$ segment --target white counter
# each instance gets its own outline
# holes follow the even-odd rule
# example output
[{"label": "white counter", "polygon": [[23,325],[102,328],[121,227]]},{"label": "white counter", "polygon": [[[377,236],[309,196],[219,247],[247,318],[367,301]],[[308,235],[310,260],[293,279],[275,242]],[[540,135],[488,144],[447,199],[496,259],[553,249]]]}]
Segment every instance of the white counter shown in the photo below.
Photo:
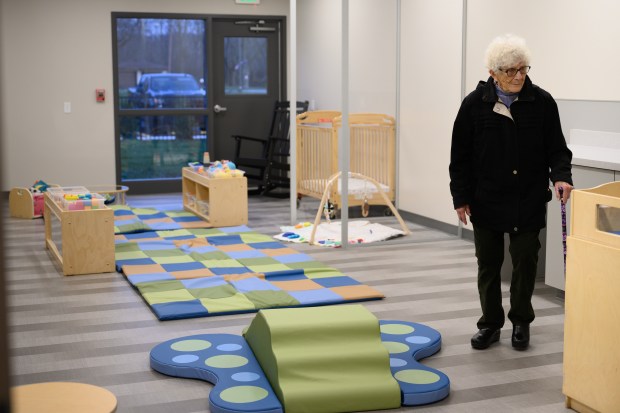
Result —
[{"label": "white counter", "polygon": [[597,131],[574,129],[570,129],[569,147],[573,153],[573,164],[579,166],[583,166],[601,169],[619,171],[620,169],[620,133]]}]

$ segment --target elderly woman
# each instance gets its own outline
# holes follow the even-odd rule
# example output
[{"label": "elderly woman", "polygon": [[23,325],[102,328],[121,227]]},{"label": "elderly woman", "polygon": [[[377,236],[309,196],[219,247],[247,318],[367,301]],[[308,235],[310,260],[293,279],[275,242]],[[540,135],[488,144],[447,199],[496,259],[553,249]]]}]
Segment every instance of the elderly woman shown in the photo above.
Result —
[{"label": "elderly woman", "polygon": [[535,317],[531,301],[534,288],[540,244],[539,233],[546,224],[546,204],[552,197],[549,181],[553,183],[556,197],[566,203],[572,189],[571,166],[572,153],[567,147],[561,128],[557,105],[549,93],[532,83],[528,75],[530,71],[530,52],[521,38],[509,35],[493,39],[486,52],[486,63],[490,76],[486,82],[480,81],[476,89],[463,100],[453,127],[450,167],[450,187],[454,207],[461,222],[466,225],[468,216],[473,224],[476,257],[478,264],[478,286],[482,315],[477,323],[478,331],[470,340],[474,349],[484,349],[499,340],[505,317],[502,305],[501,280],[500,272],[504,258],[504,234],[509,233],[510,245],[509,249],[513,267],[510,289],[510,307],[508,318],[513,324],[511,344],[515,349],[522,350],[528,347],[530,338],[529,327]]}]

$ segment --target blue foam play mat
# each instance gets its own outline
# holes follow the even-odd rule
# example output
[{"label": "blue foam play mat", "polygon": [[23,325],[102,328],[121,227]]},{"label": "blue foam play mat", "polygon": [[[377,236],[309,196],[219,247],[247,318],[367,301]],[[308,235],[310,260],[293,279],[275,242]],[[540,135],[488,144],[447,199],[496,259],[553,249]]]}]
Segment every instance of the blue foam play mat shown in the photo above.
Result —
[{"label": "blue foam play mat", "polygon": [[[150,354],[150,365],[154,370],[170,376],[203,380],[215,384],[209,395],[210,410],[215,413],[249,412],[256,413],[284,413],[283,405],[276,395],[250,347],[243,336],[227,334],[202,334],[177,338],[163,342],[154,347]],[[379,320],[381,339],[389,354],[390,371],[400,387],[402,406],[422,405],[436,402],[448,396],[450,389],[450,380],[444,373],[423,365],[418,361],[436,353],[441,347],[441,336],[439,332],[422,324],[391,320]]]}]

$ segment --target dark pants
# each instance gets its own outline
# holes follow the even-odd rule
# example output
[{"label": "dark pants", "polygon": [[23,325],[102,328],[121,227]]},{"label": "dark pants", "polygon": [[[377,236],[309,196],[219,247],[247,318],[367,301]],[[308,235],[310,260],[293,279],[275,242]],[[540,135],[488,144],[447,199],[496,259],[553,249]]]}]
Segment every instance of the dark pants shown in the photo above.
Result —
[{"label": "dark pants", "polygon": [[[475,251],[478,263],[478,288],[483,316],[477,322],[478,328],[502,328],[505,320],[502,304],[501,281],[501,269],[504,258],[504,233],[474,226]],[[509,234],[510,240],[509,250],[513,266],[512,276],[510,288],[510,309],[508,313],[508,319],[514,324],[529,324],[534,320],[535,316],[531,302],[536,276],[539,251],[541,247],[539,239],[539,231]]]}]

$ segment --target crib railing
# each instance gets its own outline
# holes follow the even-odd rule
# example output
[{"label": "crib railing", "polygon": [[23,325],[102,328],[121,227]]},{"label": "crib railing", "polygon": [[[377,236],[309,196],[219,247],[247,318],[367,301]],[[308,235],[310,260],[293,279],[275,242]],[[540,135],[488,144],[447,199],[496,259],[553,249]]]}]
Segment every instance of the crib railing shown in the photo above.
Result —
[{"label": "crib railing", "polygon": [[[339,172],[338,161],[338,138],[342,120],[339,111],[316,111],[297,115],[297,188],[299,195],[321,199],[331,177]],[[385,114],[359,113],[349,115],[350,137],[350,171],[366,176],[379,183],[382,190],[390,201],[394,201],[395,193],[395,119]],[[365,192],[365,186],[356,193],[349,193],[349,205],[375,204],[384,204],[382,197],[372,187],[360,197],[359,191]],[[342,203],[339,185],[330,185],[329,201],[339,207]]]}]

